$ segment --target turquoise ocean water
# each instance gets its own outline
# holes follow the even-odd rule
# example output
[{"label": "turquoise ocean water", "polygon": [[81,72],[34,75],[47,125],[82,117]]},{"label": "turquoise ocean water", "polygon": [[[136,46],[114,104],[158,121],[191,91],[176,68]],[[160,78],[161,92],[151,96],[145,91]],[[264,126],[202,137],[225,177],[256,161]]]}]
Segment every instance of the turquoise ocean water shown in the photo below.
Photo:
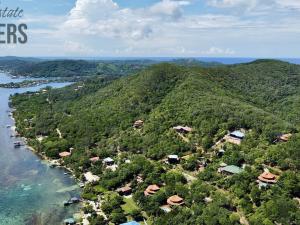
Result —
[{"label": "turquoise ocean water", "polygon": [[[69,175],[65,175],[63,169],[55,168],[50,168],[48,164],[40,159],[39,157],[25,147],[15,149],[13,143],[19,140],[11,137],[12,131],[7,125],[13,126],[14,122],[9,116],[8,98],[10,94],[32,90],[37,90],[48,85],[56,88],[65,86],[68,83],[53,83],[37,87],[14,89],[8,89],[0,88],[0,225],[60,225],[64,219],[69,217],[78,210],[78,206],[64,208],[63,201],[68,199],[74,196],[78,196],[80,191],[73,178]],[[12,79],[3,73],[0,73],[0,83],[14,82],[24,80],[22,79]]]}]

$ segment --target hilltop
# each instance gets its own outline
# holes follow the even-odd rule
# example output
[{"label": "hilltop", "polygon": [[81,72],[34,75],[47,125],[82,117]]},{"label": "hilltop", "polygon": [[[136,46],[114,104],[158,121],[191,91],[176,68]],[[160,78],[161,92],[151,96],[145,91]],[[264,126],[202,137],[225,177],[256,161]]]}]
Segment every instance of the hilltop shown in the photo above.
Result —
[{"label": "hilltop", "polygon": [[[164,63],[150,66],[134,74],[116,79],[107,77],[90,79],[59,90],[48,89],[43,92],[16,95],[12,97],[12,105],[17,109],[14,114],[20,134],[28,138],[30,146],[52,158],[59,158],[59,153],[72,148],[71,156],[63,159],[62,163],[73,169],[79,178],[83,179],[83,173],[89,171],[99,176],[101,181],[85,186],[83,197],[96,201],[98,194],[104,199],[102,210],[107,216],[109,220],[117,224],[124,220],[124,214],[134,219],[141,209],[144,216],[155,224],[240,224],[274,224],[275,222],[285,224],[299,224],[299,204],[292,198],[300,198],[299,185],[300,145],[298,132],[300,127],[299,113],[300,107],[300,66],[273,60],[259,60],[251,63],[226,66],[201,67],[193,64],[192,67]],[[107,194],[130,183],[134,196],[135,212],[125,208],[130,204],[115,194]],[[266,169],[277,175],[278,182],[265,189],[259,189],[255,179]],[[170,213],[165,214],[159,207],[165,204],[168,197],[177,194],[185,200],[185,207],[175,207]],[[230,176],[217,173],[220,162],[243,168],[243,172]],[[239,146],[224,141],[223,137],[235,130],[241,131],[246,135]],[[111,157],[117,166],[112,171],[100,162],[92,163],[89,158]],[[162,188],[156,195],[149,198],[142,193],[149,184],[157,184]],[[181,159],[180,164],[172,165],[164,163],[169,154],[176,155]],[[189,127],[192,131],[185,134],[178,133],[172,128],[179,125]],[[279,134],[291,134],[291,138],[286,142],[277,142]],[[141,127],[133,128],[133,123],[138,120],[144,121]],[[142,184],[135,181],[138,176],[144,178]],[[219,154],[220,149],[226,153]],[[42,137],[39,142],[36,137]]]}]

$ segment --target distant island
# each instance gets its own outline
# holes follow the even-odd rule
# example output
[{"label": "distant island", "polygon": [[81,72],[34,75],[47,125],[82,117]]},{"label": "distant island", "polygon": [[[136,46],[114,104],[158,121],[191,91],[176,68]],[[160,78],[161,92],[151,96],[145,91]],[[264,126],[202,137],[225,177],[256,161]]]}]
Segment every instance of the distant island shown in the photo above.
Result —
[{"label": "distant island", "polygon": [[45,84],[51,82],[48,80],[24,80],[26,81],[18,82],[13,82],[2,84],[0,84],[0,88],[22,88],[29,87],[38,86],[42,84]]},{"label": "distant island", "polygon": [[217,63],[206,65],[190,59],[166,63],[138,62],[132,63],[122,62],[107,64],[80,61],[50,62],[31,62],[30,58],[27,62],[18,61],[25,75],[35,76],[42,75],[52,77],[62,74],[72,76],[81,73],[91,77],[61,89],[44,89],[40,91],[14,95],[11,98],[17,130],[38,153],[48,158],[56,165],[64,165],[81,181],[84,219],[89,221],[91,225],[102,224],[123,224],[130,220],[134,224],[143,223],[165,225],[169,224],[238,225],[268,225],[274,224],[293,225],[300,224],[300,173],[300,136],[299,132],[300,66],[277,60],[257,60],[253,62],[233,65],[224,65]]}]

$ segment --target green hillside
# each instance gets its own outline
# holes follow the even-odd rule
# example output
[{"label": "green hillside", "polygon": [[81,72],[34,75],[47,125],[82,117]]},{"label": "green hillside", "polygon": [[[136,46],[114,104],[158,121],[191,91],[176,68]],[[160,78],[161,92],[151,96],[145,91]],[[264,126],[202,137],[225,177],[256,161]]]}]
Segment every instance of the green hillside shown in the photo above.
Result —
[{"label": "green hillside", "polygon": [[[83,83],[78,83],[65,88],[36,94],[30,93],[12,96],[12,105],[17,109],[14,114],[19,132],[26,137],[34,148],[52,158],[58,158],[58,154],[71,148],[75,149],[70,157],[64,159],[63,163],[74,170],[77,176],[82,178],[82,172],[91,171],[102,178],[95,185],[88,185],[84,190],[83,197],[93,200],[105,190],[114,190],[131,182],[134,194],[133,198],[148,220],[155,224],[223,224],[253,224],[300,224],[299,204],[294,198],[300,198],[300,141],[298,131],[300,127],[300,66],[274,60],[259,60],[252,63],[208,68],[195,66],[187,67],[165,63],[152,66],[136,74],[117,79],[105,78],[90,79]],[[122,200],[115,196],[113,201],[104,202],[102,210],[109,216],[109,220],[117,224],[125,220],[124,215],[135,218],[132,214],[121,208]],[[257,176],[263,172],[264,167],[278,176],[278,182],[265,189],[259,189],[256,182]],[[230,131],[243,129],[247,134],[241,145],[220,142],[214,145]],[[176,207],[169,213],[164,213],[159,207],[165,204],[168,197],[175,194],[184,198],[185,206]],[[224,176],[217,172],[220,162],[245,168],[242,173],[231,176]],[[111,156],[119,167],[114,171],[106,170],[102,163],[93,164],[88,159],[97,156],[103,159]],[[143,192],[149,184],[157,184],[163,188],[155,196],[145,197]],[[176,154],[183,158],[179,165],[164,164],[164,160],[168,154]],[[188,126],[194,129],[189,134],[180,135],[171,128],[178,125]],[[275,143],[279,134],[292,133],[292,138],[287,142]],[[145,122],[141,129],[133,129],[133,122],[140,119]],[[203,160],[208,164],[203,171],[196,170]],[[144,183],[136,183],[135,178],[139,175],[143,177]],[[225,150],[223,157],[217,154],[220,147]],[[36,136],[44,136],[40,143]],[[132,163],[124,163],[124,159],[130,159]],[[205,198],[210,197],[212,202],[205,202]],[[62,136],[58,134],[57,129],[61,132]]]},{"label": "green hillside", "polygon": [[53,60],[34,58],[5,57],[0,58],[0,69],[8,72],[13,75],[17,76],[40,77],[52,78],[53,77],[83,77],[93,75],[98,75],[121,76],[131,74],[145,68],[149,65],[153,64],[154,62],[147,60],[130,60],[126,61],[112,60],[107,60],[103,61],[99,60],[69,60],[63,59],[57,60]]}]

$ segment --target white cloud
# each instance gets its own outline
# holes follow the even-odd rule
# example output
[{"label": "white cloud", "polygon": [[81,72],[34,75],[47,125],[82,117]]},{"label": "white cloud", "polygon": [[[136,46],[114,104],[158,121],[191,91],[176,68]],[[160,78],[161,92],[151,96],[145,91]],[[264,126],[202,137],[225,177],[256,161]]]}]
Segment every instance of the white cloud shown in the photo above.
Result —
[{"label": "white cloud", "polygon": [[114,38],[120,38],[126,40],[139,40],[151,37],[151,36],[155,31],[159,24],[165,24],[177,21],[183,16],[183,7],[189,5],[191,1],[183,0],[163,0],[147,8],[129,9],[131,8],[120,8],[117,3],[111,0],[77,0],[74,8],[70,12],[70,14],[61,27],[61,30],[76,34],[91,35]]},{"label": "white cloud", "polygon": [[155,15],[163,16],[172,18],[173,19],[177,19],[181,17],[183,12],[182,10],[182,6],[185,6],[190,4],[190,2],[188,1],[178,1],[166,0],[162,0],[162,1],[155,4],[151,7],[150,6],[149,12]]},{"label": "white cloud", "polygon": [[276,0],[276,2],[279,6],[289,9],[300,9],[300,1],[298,0]]},{"label": "white cloud", "polygon": [[207,4],[210,6],[218,8],[224,8],[231,9],[233,8],[244,11],[244,10],[249,11],[255,11],[266,12],[270,14],[274,13],[274,11],[291,10],[299,10],[300,8],[300,1],[298,0],[206,0]]},{"label": "white cloud", "polygon": [[72,19],[85,19],[93,21],[98,19],[105,18],[108,16],[113,12],[119,8],[119,7],[116,3],[111,0],[77,0],[74,8],[70,11],[70,15],[69,18]]},{"label": "white cloud", "polygon": [[61,55],[124,56],[244,56],[265,55],[286,54],[299,54],[294,47],[300,38],[300,17],[295,9],[299,9],[300,0],[205,0],[209,6],[209,10],[204,9],[200,12],[188,12],[192,4],[198,4],[196,0],[162,0],[145,8],[123,8],[113,0],[77,0],[76,3],[67,15],[54,16],[48,15],[38,16],[26,15],[22,20],[30,25],[28,32],[30,43],[19,48],[30,54],[37,52],[41,54]]},{"label": "white cloud", "polygon": [[220,56],[229,55],[234,55],[235,53],[235,51],[231,49],[227,48],[225,49],[217,47],[213,47],[215,46],[211,47],[207,50],[203,51],[201,51],[201,55],[210,56],[218,56],[222,55]]},{"label": "white cloud", "polygon": [[254,8],[258,3],[258,1],[256,0],[209,0],[207,1],[208,5],[215,7],[224,8],[242,7],[244,7],[250,9]]}]

